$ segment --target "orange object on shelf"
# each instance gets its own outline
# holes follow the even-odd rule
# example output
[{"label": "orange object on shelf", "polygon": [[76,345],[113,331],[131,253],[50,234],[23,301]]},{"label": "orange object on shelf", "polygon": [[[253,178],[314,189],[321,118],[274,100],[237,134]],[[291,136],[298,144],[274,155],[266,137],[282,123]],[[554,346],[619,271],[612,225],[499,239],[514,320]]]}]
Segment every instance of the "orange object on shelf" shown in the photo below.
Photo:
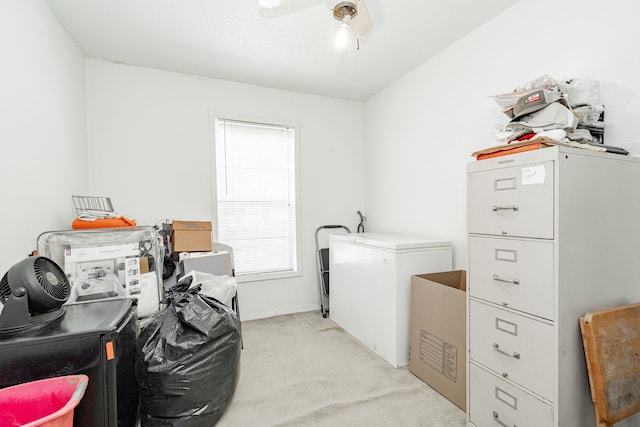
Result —
[{"label": "orange object on shelf", "polygon": [[127,227],[132,226],[136,226],[136,221],[122,216],[121,217],[109,218],[101,218],[93,220],[84,220],[77,218],[73,221],[72,226],[73,229],[83,229],[106,228]]}]

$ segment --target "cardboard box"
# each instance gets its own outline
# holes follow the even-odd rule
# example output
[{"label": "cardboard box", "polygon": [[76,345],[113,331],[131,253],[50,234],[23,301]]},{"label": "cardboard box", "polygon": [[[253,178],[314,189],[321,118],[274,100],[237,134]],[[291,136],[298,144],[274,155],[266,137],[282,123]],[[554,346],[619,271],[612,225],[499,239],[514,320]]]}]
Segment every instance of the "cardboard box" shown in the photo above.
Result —
[{"label": "cardboard box", "polygon": [[454,271],[411,276],[411,281],[409,370],[464,411],[466,410],[466,270]]},{"label": "cardboard box", "polygon": [[210,221],[193,221],[173,220],[172,224],[171,239],[172,249],[174,253],[185,252],[210,252],[212,249],[212,238],[211,234],[212,226]]},{"label": "cardboard box", "polygon": [[150,271],[149,268],[149,258],[146,256],[144,256],[140,258],[140,264],[139,262],[140,273],[143,274],[147,273]]}]

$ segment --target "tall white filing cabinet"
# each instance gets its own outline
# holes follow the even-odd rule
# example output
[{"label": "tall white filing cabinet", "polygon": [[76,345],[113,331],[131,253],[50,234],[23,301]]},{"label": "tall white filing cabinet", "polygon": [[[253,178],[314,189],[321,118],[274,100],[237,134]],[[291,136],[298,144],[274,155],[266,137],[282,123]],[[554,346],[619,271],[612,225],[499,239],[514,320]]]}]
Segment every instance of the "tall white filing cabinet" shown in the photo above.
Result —
[{"label": "tall white filing cabinet", "polygon": [[[542,427],[551,426],[582,427],[595,425],[593,409],[578,319],[589,311],[640,300],[640,159],[624,156],[563,147],[551,147],[539,150],[468,163],[469,286],[468,291],[468,424],[477,427],[495,426]],[[640,426],[640,417],[634,417],[619,425]]]},{"label": "tall white filing cabinet", "polygon": [[411,275],[452,270],[452,247],[450,241],[438,241],[415,237],[373,233],[329,235],[330,273],[330,318],[349,333],[380,356],[394,367],[408,365],[410,309],[410,281]]}]

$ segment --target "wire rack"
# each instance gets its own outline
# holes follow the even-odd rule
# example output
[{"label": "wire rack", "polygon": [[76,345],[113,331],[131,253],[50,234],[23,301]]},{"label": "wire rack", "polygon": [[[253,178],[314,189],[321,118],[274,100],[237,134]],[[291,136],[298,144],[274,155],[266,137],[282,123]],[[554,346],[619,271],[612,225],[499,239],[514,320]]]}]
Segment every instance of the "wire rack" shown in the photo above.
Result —
[{"label": "wire rack", "polygon": [[82,196],[72,196],[73,202],[79,217],[88,215],[90,216],[107,217],[115,215],[115,213],[110,197]]}]

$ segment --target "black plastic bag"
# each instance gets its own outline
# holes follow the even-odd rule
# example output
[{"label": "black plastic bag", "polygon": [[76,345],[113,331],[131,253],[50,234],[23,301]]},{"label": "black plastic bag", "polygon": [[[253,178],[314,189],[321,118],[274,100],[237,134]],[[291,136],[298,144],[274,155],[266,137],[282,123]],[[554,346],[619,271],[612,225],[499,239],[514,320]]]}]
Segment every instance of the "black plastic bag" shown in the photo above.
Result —
[{"label": "black plastic bag", "polygon": [[199,295],[196,288],[185,292],[184,288],[173,288],[166,308],[157,314],[141,332],[137,341],[136,374],[140,396],[141,426],[212,426],[220,419],[233,396],[238,380],[240,355],[242,346],[240,320],[232,310],[217,300]]}]

